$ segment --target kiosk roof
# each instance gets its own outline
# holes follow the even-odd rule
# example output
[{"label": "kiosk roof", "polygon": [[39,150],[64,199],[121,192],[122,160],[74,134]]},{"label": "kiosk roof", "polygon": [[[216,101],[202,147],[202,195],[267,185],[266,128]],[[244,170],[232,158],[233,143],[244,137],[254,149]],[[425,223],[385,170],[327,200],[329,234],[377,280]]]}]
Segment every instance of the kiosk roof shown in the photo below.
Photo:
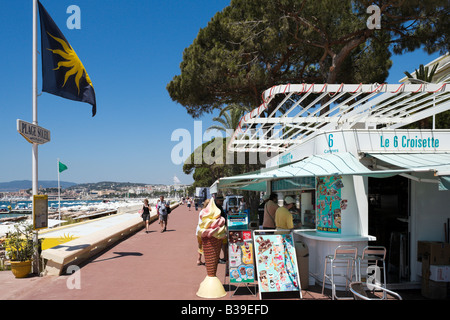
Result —
[{"label": "kiosk roof", "polygon": [[301,143],[319,133],[338,129],[374,129],[381,127],[388,129],[396,129],[408,124],[450,109],[450,87],[445,83],[434,84],[430,83],[414,84],[400,84],[291,84],[275,86],[265,91],[262,96],[263,100],[261,106],[243,116],[228,145],[228,150],[233,152],[283,152]]}]

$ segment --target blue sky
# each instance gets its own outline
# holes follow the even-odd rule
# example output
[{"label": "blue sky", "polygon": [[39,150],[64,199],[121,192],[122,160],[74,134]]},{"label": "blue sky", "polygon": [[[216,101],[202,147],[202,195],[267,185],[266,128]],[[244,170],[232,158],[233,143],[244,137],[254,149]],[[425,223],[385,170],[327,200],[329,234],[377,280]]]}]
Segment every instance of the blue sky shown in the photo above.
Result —
[{"label": "blue sky", "polygon": [[[201,28],[205,27],[215,13],[229,5],[230,0],[108,0],[40,0],[74,49],[87,70],[95,88],[97,103],[97,115],[91,118],[91,108],[89,104],[68,100],[45,93],[38,98],[38,125],[51,131],[51,141],[39,147],[39,180],[57,180],[57,158],[69,167],[61,175],[61,180],[79,183],[105,181],[112,181],[171,184],[175,175],[184,183],[193,183],[193,178],[182,173],[182,166],[171,161],[171,151],[180,142],[171,140],[172,131],[183,128],[190,132],[194,149],[194,119],[190,117],[182,106],[172,101],[165,87],[180,71],[179,67],[184,49],[192,43]],[[16,119],[32,122],[32,57],[32,0],[1,0],[0,25],[1,34],[0,51],[1,78],[0,83],[0,182],[16,180],[31,180],[32,147],[16,130]],[[405,70],[413,71],[420,65],[437,58],[439,54],[429,56],[421,50],[405,55],[392,57],[393,63],[387,83],[397,83]],[[67,29],[66,22],[71,15],[65,12],[70,5],[77,5],[81,10],[81,29]],[[213,114],[201,117],[203,131],[213,124]],[[38,62],[38,92],[42,89],[40,56]]]}]

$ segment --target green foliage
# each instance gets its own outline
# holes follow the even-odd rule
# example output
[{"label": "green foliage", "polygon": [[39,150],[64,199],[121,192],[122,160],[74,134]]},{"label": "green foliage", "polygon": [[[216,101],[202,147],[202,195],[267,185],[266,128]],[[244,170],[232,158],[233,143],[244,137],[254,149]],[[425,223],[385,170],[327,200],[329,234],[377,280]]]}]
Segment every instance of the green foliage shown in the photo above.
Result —
[{"label": "green foliage", "polygon": [[[195,117],[233,103],[256,107],[261,103],[261,93],[272,86],[287,83],[363,83],[384,82],[391,64],[390,57],[392,51],[398,54],[425,46],[428,52],[444,51],[449,49],[449,11],[448,0],[417,1],[382,0],[378,1],[350,0],[337,1],[333,0],[232,0],[230,5],[213,17],[207,26],[199,31],[197,37],[189,47],[185,49],[180,67],[181,72],[166,86],[171,98],[185,107],[188,113]],[[369,29],[366,24],[369,14],[365,11],[373,2],[381,8],[381,29]]]},{"label": "green foliage", "polygon": [[14,225],[14,231],[8,233],[6,238],[5,245],[6,251],[11,261],[24,261],[31,260],[33,256],[34,252],[33,235],[33,226],[30,224],[26,224],[23,222]]},{"label": "green foliage", "polygon": [[186,174],[193,174],[194,184],[193,182],[193,187],[201,187],[210,186],[218,179],[222,177],[235,175],[259,169],[265,165],[253,162],[258,162],[257,159],[253,159],[249,154],[243,154],[239,156],[235,153],[227,152],[227,138],[216,137],[216,138],[204,143],[194,150],[194,151],[186,160],[183,166],[183,172]]},{"label": "green foliage", "polygon": [[[429,67],[426,67],[422,64],[420,65],[418,70],[415,70],[415,78],[410,73],[406,71],[404,72],[411,82],[417,79],[420,83],[425,82],[432,83],[437,69],[440,63],[436,63],[429,71]],[[446,129],[450,128],[450,109],[441,113],[435,115],[435,129]],[[432,117],[428,117],[411,124],[405,126],[404,128],[409,129],[432,129]]]},{"label": "green foliage", "polygon": [[242,117],[246,112],[250,112],[252,109],[249,107],[243,107],[237,104],[231,104],[220,111],[219,117],[214,117],[212,120],[218,122],[222,125],[214,125],[208,128],[207,131],[214,129],[220,131],[224,133],[228,133],[229,131],[233,132],[237,128]]},{"label": "green foliage", "polygon": [[220,138],[216,138],[207,142],[196,148],[192,154],[187,158],[183,166],[183,172],[186,174],[193,174],[194,183],[192,187],[203,187],[212,185],[217,179],[226,175],[229,173],[229,169],[226,165],[226,139]]},{"label": "green foliage", "polygon": [[430,72],[429,71],[429,67],[424,67],[423,63],[419,66],[419,70],[416,69],[415,72],[416,77],[414,78],[410,73],[406,71],[404,72],[406,76],[410,79],[418,79],[429,83],[433,82],[433,78],[437,69],[440,63],[436,63],[432,68]]}]

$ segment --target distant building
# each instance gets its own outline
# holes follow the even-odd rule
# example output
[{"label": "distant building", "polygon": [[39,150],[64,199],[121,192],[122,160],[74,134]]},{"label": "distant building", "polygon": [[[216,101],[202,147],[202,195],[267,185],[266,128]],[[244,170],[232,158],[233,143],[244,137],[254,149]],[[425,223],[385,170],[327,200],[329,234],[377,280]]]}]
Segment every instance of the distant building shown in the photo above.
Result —
[{"label": "distant building", "polygon": [[[430,71],[431,69],[434,65],[438,63],[439,65],[433,77],[432,82],[444,82],[450,80],[450,54],[448,51],[446,54],[441,56],[425,65],[424,66],[425,68],[428,67]],[[405,76],[405,77],[399,80],[399,82],[403,83],[408,81],[408,77]],[[410,72],[413,77],[417,76],[415,70],[414,72]],[[415,68],[415,69],[419,69],[420,64]]]}]

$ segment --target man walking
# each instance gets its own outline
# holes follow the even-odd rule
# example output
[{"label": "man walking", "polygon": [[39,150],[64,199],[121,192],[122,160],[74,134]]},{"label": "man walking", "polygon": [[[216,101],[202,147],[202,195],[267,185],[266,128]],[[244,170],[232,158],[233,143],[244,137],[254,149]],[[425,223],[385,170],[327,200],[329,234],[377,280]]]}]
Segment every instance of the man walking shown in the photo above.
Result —
[{"label": "man walking", "polygon": [[158,202],[158,206],[157,208],[160,222],[161,228],[161,233],[165,231],[166,231],[168,218],[168,212],[167,207],[171,205],[170,204],[169,202],[164,200],[164,196],[161,195],[160,197],[160,201]]}]

